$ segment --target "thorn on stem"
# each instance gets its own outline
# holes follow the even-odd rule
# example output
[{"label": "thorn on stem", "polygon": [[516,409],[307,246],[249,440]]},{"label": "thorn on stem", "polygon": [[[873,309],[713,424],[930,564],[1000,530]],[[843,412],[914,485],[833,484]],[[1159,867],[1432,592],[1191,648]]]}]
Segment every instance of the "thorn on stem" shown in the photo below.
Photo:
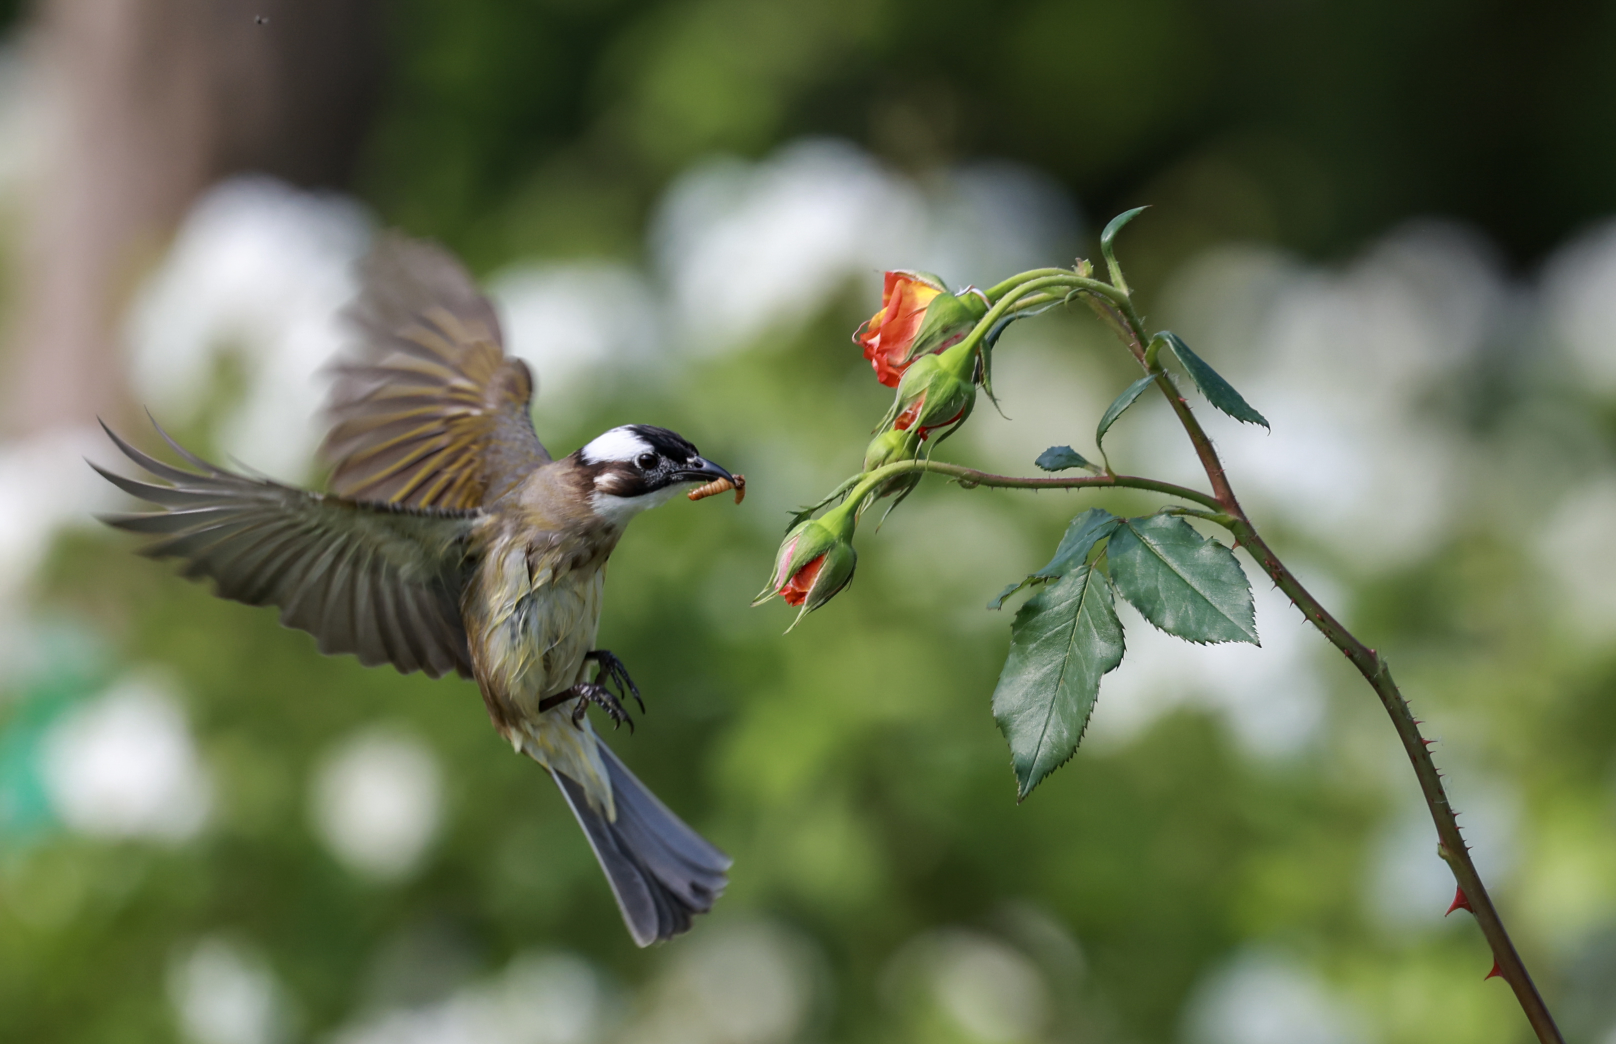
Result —
[{"label": "thorn on stem", "polygon": [[1463,890],[1462,887],[1456,888],[1455,898],[1444,915],[1445,917],[1449,915],[1457,909],[1463,909],[1472,912],[1474,915],[1474,910]]},{"label": "thorn on stem", "polygon": [[1502,973],[1497,961],[1495,958],[1492,968],[1484,978],[1485,981],[1493,977],[1501,977]]}]

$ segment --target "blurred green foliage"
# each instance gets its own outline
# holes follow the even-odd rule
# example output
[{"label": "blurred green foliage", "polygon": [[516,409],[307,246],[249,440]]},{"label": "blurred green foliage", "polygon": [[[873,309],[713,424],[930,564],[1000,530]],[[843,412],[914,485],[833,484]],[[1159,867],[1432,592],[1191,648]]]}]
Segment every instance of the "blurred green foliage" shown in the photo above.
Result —
[{"label": "blurred green foliage", "polygon": [[642,217],[669,175],[713,149],[755,155],[805,132],[848,136],[909,169],[979,154],[1020,159],[1056,175],[1097,215],[1147,201],[1177,213],[1173,233],[1138,231],[1157,240],[1135,278],[1163,273],[1187,251],[1228,238],[1268,239],[1315,254],[1339,255],[1410,213],[1444,213],[1482,228],[1518,262],[1530,262],[1611,203],[1616,176],[1616,73],[1604,58],[1616,47],[1616,10],[1591,0],[1557,4],[1527,17],[1505,4],[1448,0],[1282,3],[1271,0],[1148,0],[1118,5],[1089,0],[881,0],[869,4],[841,0],[471,0],[451,5],[409,0],[393,7],[391,80],[361,185],[388,219],[447,240],[485,266],[519,255],[635,251]]}]

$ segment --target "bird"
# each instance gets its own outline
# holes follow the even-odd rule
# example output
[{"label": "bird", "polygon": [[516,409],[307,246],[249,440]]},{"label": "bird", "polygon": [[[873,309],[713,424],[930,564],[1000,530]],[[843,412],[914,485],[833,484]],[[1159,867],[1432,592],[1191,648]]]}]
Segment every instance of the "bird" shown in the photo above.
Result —
[{"label": "bird", "polygon": [[634,729],[624,700],[644,701],[621,660],[596,646],[607,561],[632,518],[692,485],[736,479],[672,430],[642,423],[611,428],[561,459],[553,459],[535,432],[531,413],[534,379],[526,363],[506,352],[497,312],[456,257],[436,243],[383,232],[359,266],[359,291],[346,312],[354,343],[334,364],[322,453],[331,466],[328,492],[315,492],[220,468],[185,448],[152,420],[157,432],[187,467],[174,466],[142,452],[102,423],[117,449],[156,480],[133,479],[90,462],[106,480],[159,510],[100,516],[111,526],[153,538],[139,550],[148,557],[180,559],[185,578],[211,578],[218,596],[247,604],[278,606],[282,624],[312,633],[321,651],[437,678],[452,672],[476,680],[493,727],[513,748],[547,768],[589,840],[633,940],[642,947],[682,933],[723,894],[732,861],[651,794],[599,737],[584,709],[592,704]]}]

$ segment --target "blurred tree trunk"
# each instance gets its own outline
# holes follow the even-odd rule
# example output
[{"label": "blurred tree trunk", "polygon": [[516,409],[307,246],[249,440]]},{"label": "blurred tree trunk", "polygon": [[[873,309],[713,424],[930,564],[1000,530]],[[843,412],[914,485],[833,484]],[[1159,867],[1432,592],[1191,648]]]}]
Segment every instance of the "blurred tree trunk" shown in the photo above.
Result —
[{"label": "blurred tree trunk", "polygon": [[131,293],[193,200],[214,180],[237,171],[262,170],[306,186],[347,184],[373,105],[381,58],[380,5],[374,0],[40,0],[26,40],[52,132],[45,164],[30,200],[18,271],[20,293],[10,336],[5,427],[13,434],[90,421],[121,410],[124,378],[118,323]]}]

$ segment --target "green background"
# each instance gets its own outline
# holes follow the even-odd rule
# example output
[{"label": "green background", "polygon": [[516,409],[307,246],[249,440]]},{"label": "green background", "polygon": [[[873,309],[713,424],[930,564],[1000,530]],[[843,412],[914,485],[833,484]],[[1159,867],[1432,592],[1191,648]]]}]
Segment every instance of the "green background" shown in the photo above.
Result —
[{"label": "green background", "polygon": [[[1034,964],[1054,1001],[1044,1040],[1168,1042],[1194,1035],[1183,1012],[1198,983],[1253,946],[1307,966],[1359,1015],[1363,1040],[1482,1043],[1526,1040],[1525,1028],[1467,916],[1408,933],[1385,930],[1365,908],[1366,866],[1414,786],[1372,695],[1319,640],[1315,656],[1329,699],[1321,736],[1302,754],[1274,759],[1246,753],[1217,714],[1186,702],[1126,741],[1084,749],[1022,805],[989,707],[1011,616],[978,610],[1000,587],[1045,561],[1069,518],[1087,505],[1147,511],[1155,501],[926,487],[877,534],[861,532],[858,580],[786,638],[786,610],[745,608],[773,557],[774,531],[756,514],[814,498],[852,469],[887,399],[846,337],[873,302],[874,272],[804,324],[782,326],[740,353],[683,364],[666,382],[606,389],[545,441],[566,451],[608,425],[639,419],[673,427],[754,483],[746,505],[677,503],[637,522],[613,560],[602,640],[629,664],[651,707],[636,734],[611,740],[659,795],[736,858],[729,895],[689,939],[642,953],[628,940],[584,842],[550,783],[498,742],[469,683],[408,677],[318,655],[311,640],[130,554],[127,539],[79,530],[57,540],[26,612],[68,648],[10,686],[0,725],[20,745],[35,719],[137,665],[163,664],[177,681],[217,794],[210,828],[180,847],[83,839],[40,820],[0,841],[0,1038],[21,1041],[106,1042],[172,1039],[168,962],[186,940],[221,930],[257,948],[291,999],[292,1038],[318,1040],[378,1004],[426,1004],[536,948],[579,953],[617,984],[622,1019],[649,1008],[684,947],[725,925],[774,924],[803,944],[812,1009],[797,1037],[844,1041],[981,1041],[933,991],[903,989],[907,942],[951,925],[1003,942]],[[643,260],[647,217],[672,177],[715,151],[757,158],[806,133],[843,136],[916,176],[973,157],[1012,158],[1052,174],[1096,224],[1123,207],[1152,202],[1122,248],[1146,309],[1200,250],[1231,241],[1274,245],[1330,272],[1411,215],[1442,214],[1481,231],[1513,286],[1527,288],[1556,246],[1616,208],[1616,6],[1587,2],[1532,9],[1486,2],[1088,2],[409,0],[387,7],[386,88],[348,186],[383,222],[446,241],[485,275],[518,260]],[[1276,520],[1274,541],[1325,574],[1353,629],[1390,657],[1416,707],[1476,781],[1503,780],[1519,798],[1515,859],[1496,897],[1573,1040],[1601,1042],[1616,1019],[1616,658],[1606,637],[1578,633],[1542,572],[1542,511],[1604,466],[1616,444],[1613,403],[1534,360],[1543,338],[1531,328],[1502,331],[1490,356],[1441,383],[1422,409],[1495,469],[1482,485],[1517,511],[1474,505],[1413,560],[1378,565],[1376,532],[1330,547]],[[375,721],[421,736],[445,766],[446,822],[420,871],[396,885],[351,876],[317,843],[305,816],[309,769],[333,742]],[[1002,345],[1081,354],[1101,404],[1130,378],[1124,357],[1076,313]],[[377,986],[380,956],[421,939],[442,967],[399,996]],[[952,522],[962,502],[1019,544],[989,548]],[[1281,416],[1242,382],[1242,366],[1203,351],[1287,437]],[[1087,404],[1073,404],[1070,442],[1089,453]],[[1145,444],[1117,438],[1130,470],[1150,470]],[[1236,458],[1250,438],[1229,423],[1214,431]],[[939,455],[975,464],[983,454],[963,437]],[[769,447],[787,444],[810,468],[779,469]]]}]

